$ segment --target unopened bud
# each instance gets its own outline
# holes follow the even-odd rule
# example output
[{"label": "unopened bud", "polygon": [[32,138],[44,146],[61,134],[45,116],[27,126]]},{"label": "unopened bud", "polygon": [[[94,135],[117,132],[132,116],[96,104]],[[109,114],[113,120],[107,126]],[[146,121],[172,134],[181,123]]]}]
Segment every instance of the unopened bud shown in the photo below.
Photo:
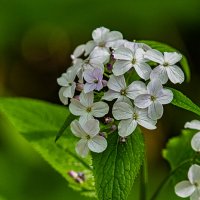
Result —
[{"label": "unopened bud", "polygon": [[82,83],[77,83],[76,86],[76,90],[80,92],[83,90],[84,86],[84,84]]},{"label": "unopened bud", "polygon": [[107,86],[107,81],[106,80],[102,80],[102,84],[104,88],[105,87]]},{"label": "unopened bud", "polygon": [[79,95],[75,95],[73,98],[79,101],[80,101],[80,96]]},{"label": "unopened bud", "polygon": [[112,64],[108,63],[107,66],[107,68],[110,72],[113,68]]},{"label": "unopened bud", "polygon": [[75,179],[78,177],[78,173],[72,170],[68,172],[68,175]]},{"label": "unopened bud", "polygon": [[120,141],[121,143],[125,143],[127,139],[126,137],[120,137]]},{"label": "unopened bud", "polygon": [[84,182],[85,180],[85,174],[81,172],[78,172],[78,177],[82,179]]},{"label": "unopened bud", "polygon": [[115,122],[114,121],[114,119],[110,117],[105,117],[105,123],[108,124]]},{"label": "unopened bud", "polygon": [[113,133],[116,129],[117,131],[117,126],[113,124],[110,129],[111,129],[111,130]]},{"label": "unopened bud", "polygon": [[99,132],[99,135],[105,138],[106,138],[106,135],[108,135],[104,132]]}]

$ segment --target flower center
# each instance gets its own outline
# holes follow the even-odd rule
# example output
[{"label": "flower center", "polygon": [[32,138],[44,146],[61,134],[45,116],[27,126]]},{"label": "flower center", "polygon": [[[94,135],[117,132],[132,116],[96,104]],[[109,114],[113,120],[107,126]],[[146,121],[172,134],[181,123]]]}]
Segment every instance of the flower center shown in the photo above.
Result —
[{"label": "flower center", "polygon": [[135,64],[136,63],[136,59],[134,58],[133,57],[132,64]]},{"label": "flower center", "polygon": [[169,66],[169,63],[168,62],[164,62],[163,65],[165,67]]},{"label": "flower center", "polygon": [[89,134],[88,136],[87,134],[86,139],[89,140],[90,138]]},{"label": "flower center", "polygon": [[90,107],[89,106],[86,110],[88,113],[91,112],[92,108]]},{"label": "flower center", "polygon": [[155,101],[156,99],[156,97],[155,96],[151,96],[151,101]]},{"label": "flower center", "polygon": [[98,80],[94,80],[94,83],[98,83]]},{"label": "flower center", "polygon": [[137,120],[138,116],[137,113],[134,113],[133,115],[133,119],[136,120]]},{"label": "flower center", "polygon": [[99,47],[105,47],[105,42],[100,42],[99,45]]},{"label": "flower center", "polygon": [[120,92],[121,95],[125,96],[126,94],[126,90],[124,89],[123,88]]}]

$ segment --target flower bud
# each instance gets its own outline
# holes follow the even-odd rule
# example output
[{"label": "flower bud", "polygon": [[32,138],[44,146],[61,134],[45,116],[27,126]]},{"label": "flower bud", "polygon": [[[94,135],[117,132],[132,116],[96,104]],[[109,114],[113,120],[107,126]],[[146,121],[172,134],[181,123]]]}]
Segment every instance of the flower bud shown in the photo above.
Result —
[{"label": "flower bud", "polygon": [[73,98],[79,101],[80,101],[80,96],[79,95],[75,95]]},{"label": "flower bud", "polygon": [[82,172],[78,172],[78,177],[84,181],[85,181],[85,174]]},{"label": "flower bud", "polygon": [[108,63],[107,66],[107,68],[110,72],[113,68],[112,64]]},{"label": "flower bud", "polygon": [[75,179],[78,177],[78,173],[72,170],[68,172],[68,175]]},{"label": "flower bud", "polygon": [[106,135],[108,135],[104,132],[99,132],[99,135],[105,138],[106,138]]},{"label": "flower bud", "polygon": [[84,84],[82,83],[77,83],[76,86],[76,90],[80,92],[83,90],[84,86]]},{"label": "flower bud", "polygon": [[113,124],[110,129],[113,133],[116,129],[117,131],[117,126]]},{"label": "flower bud", "polygon": [[106,80],[102,80],[103,87],[106,87],[107,85],[107,81]]},{"label": "flower bud", "polygon": [[114,121],[114,119],[110,117],[105,117],[105,123],[108,124],[115,122]]}]

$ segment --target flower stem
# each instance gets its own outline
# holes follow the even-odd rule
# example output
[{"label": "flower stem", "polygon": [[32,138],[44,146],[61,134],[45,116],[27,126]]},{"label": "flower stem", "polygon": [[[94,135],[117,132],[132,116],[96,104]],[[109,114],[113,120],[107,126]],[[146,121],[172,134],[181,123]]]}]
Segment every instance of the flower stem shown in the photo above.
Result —
[{"label": "flower stem", "polygon": [[105,77],[110,78],[110,76],[108,74],[104,73],[103,74]]},{"label": "flower stem", "polygon": [[141,178],[140,193],[140,200],[147,200],[148,188],[148,164],[147,159],[146,150],[145,148],[144,159],[141,171]]}]

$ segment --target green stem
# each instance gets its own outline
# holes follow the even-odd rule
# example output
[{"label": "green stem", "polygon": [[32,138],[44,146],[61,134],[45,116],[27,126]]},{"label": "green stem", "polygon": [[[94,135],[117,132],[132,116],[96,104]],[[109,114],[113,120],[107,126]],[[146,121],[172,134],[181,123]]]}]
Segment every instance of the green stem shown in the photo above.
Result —
[{"label": "green stem", "polygon": [[111,78],[110,77],[108,74],[104,73],[103,75],[107,77],[107,78]]},{"label": "green stem", "polygon": [[167,177],[165,177],[165,178],[161,183],[153,195],[150,200],[156,200],[158,197],[160,193],[171,177],[182,167],[187,164],[192,163],[194,162],[195,158],[193,158],[188,160],[187,160],[183,162],[179,165],[173,170],[171,171]]},{"label": "green stem", "polygon": [[141,179],[140,194],[140,200],[147,200],[148,188],[148,163],[147,158],[146,151],[145,149],[144,159],[142,168],[141,173]]}]

